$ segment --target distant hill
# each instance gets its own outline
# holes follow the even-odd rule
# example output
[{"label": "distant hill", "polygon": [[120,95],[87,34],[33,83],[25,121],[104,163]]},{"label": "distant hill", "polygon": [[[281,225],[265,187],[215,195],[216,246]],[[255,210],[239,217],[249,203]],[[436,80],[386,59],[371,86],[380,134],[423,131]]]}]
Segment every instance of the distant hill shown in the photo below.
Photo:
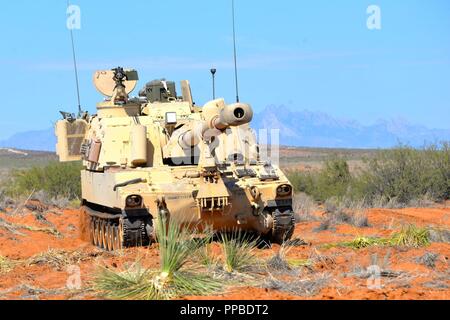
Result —
[{"label": "distant hill", "polygon": [[13,135],[9,138],[0,142],[0,147],[7,148],[14,148],[24,150],[47,151],[55,151],[56,139],[53,127],[48,129],[42,130],[30,131],[18,133]]},{"label": "distant hill", "polygon": [[[278,106],[272,105],[267,107],[262,111],[255,114],[252,124],[253,129],[280,129],[280,144],[288,146],[318,147],[327,148],[389,148],[401,143],[416,147],[422,146],[426,143],[430,143],[450,140],[450,130],[440,129],[430,129],[424,126],[411,124],[401,120],[379,120],[371,125],[363,125],[353,120],[343,120],[337,119],[325,113],[317,112],[292,110],[282,105]],[[18,133],[5,140],[0,142],[0,147],[28,150],[55,151],[56,138],[53,127],[45,130]]]},{"label": "distant hill", "polygon": [[255,115],[252,125],[253,129],[280,129],[280,144],[294,146],[336,148],[387,148],[395,146],[401,143],[416,147],[422,146],[426,143],[430,143],[450,140],[450,130],[436,129],[430,129],[424,126],[416,125],[400,120],[379,120],[372,125],[363,125],[353,120],[341,120],[334,118],[327,114],[319,112],[304,111],[294,111],[284,106],[271,105]]}]

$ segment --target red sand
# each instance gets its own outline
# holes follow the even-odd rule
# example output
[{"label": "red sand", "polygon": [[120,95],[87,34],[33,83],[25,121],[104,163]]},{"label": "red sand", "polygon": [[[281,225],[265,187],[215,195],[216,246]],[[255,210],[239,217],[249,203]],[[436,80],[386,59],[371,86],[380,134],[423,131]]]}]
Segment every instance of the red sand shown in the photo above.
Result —
[{"label": "red sand", "polygon": [[[346,240],[350,240],[359,235],[372,236],[388,236],[403,223],[413,223],[420,226],[450,227],[450,209],[443,207],[438,208],[414,208],[393,210],[383,209],[373,209],[368,211],[370,228],[358,228],[347,225],[338,225],[335,231],[313,232],[320,222],[311,222],[299,223],[296,228],[295,236],[305,240],[309,245],[292,248],[288,253],[289,259],[306,259],[316,251],[323,255],[328,256],[329,260],[315,264],[298,275],[299,281],[303,277],[313,277],[318,274],[328,273],[332,278],[323,289],[313,296],[298,296],[282,291],[248,286],[232,288],[225,293],[214,296],[200,297],[187,297],[183,299],[236,299],[240,300],[273,299],[450,299],[450,270],[449,266],[450,244],[444,243],[435,243],[423,248],[395,248],[373,247],[357,250],[346,248],[323,249],[320,245]],[[26,209],[18,213],[0,213],[0,218],[13,224],[45,228],[55,227],[61,235],[57,236],[40,231],[29,231],[19,228],[20,234],[15,234],[0,225],[0,255],[17,262],[11,271],[0,273],[0,299],[94,299],[98,298],[89,288],[89,282],[100,265],[116,268],[128,263],[133,263],[137,256],[145,266],[158,266],[158,253],[156,247],[128,249],[121,253],[106,253],[78,239],[78,229],[79,215],[78,210],[56,210],[45,213],[48,224],[37,220],[35,214]],[[65,287],[70,274],[65,268],[61,270],[48,264],[28,265],[29,257],[56,248],[70,252],[81,252],[83,256],[82,260],[76,264],[81,270],[82,290],[71,291]],[[365,268],[372,264],[375,254],[379,265],[386,259],[389,270],[401,272],[405,275],[394,278],[381,278],[381,289],[368,289],[367,279],[344,275],[359,267]],[[417,258],[423,256],[427,251],[438,254],[435,268],[430,268],[417,262]],[[265,257],[271,256],[279,248],[275,245],[273,249],[258,250],[258,254]],[[214,253],[220,253],[219,248],[214,248]]]}]

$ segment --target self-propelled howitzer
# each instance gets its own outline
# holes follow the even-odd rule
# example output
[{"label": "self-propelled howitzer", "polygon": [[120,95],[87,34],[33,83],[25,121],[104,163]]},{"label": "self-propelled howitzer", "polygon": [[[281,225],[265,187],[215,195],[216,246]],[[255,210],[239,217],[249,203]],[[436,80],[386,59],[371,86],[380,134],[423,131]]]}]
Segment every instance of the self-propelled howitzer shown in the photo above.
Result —
[{"label": "self-propelled howitzer", "polygon": [[238,229],[254,233],[269,241],[280,243],[292,236],[294,229],[294,218],[292,212],[292,186],[278,167],[260,159],[255,136],[249,125],[253,116],[252,108],[246,103],[226,104],[223,99],[212,100],[200,108],[193,103],[189,81],[181,81],[182,96],[178,96],[174,82],[163,80],[150,81],[139,93],[139,97],[130,98],[129,94],[135,88],[138,78],[136,70],[115,69],[95,72],[94,85],[107,98],[97,105],[97,113],[91,116],[84,114],[78,118],[66,116],[56,124],[57,152],[61,161],[82,160],[84,168],[81,173],[82,191],[82,223],[87,231],[86,238],[95,245],[112,251],[123,247],[149,244],[154,238],[155,220],[163,216],[174,219],[184,226],[195,226],[200,230],[206,226],[217,232],[225,232]]}]

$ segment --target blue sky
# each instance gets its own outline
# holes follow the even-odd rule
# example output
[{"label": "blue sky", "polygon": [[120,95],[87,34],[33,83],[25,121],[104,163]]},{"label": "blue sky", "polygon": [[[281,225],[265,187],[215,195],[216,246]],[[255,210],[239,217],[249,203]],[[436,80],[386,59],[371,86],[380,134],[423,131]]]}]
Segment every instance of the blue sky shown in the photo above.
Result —
[{"label": "blue sky", "polygon": [[[294,1],[236,0],[237,35],[241,101],[249,102],[258,111],[271,104],[284,104],[292,108],[326,112],[335,117],[356,120],[368,125],[380,118],[401,118],[431,127],[450,129],[450,2],[446,0],[371,0],[336,1],[326,0]],[[155,1],[150,0],[106,1],[71,0],[81,8],[81,29],[74,31],[80,72],[81,97],[83,106],[91,112],[95,112],[95,103],[102,98],[93,87],[91,80],[94,70],[121,66],[138,68],[141,80],[139,86],[150,80],[163,77],[177,81],[190,79],[195,101],[201,105],[211,98],[210,66],[217,67],[217,94],[232,103],[234,96],[230,0]],[[0,51],[2,110],[0,140],[23,130],[48,128],[59,117],[58,110],[76,111],[76,99],[69,33],[66,27],[66,0],[16,1],[3,1],[0,10],[0,25],[2,32]],[[373,3],[381,8],[381,30],[368,30],[366,8]]]}]

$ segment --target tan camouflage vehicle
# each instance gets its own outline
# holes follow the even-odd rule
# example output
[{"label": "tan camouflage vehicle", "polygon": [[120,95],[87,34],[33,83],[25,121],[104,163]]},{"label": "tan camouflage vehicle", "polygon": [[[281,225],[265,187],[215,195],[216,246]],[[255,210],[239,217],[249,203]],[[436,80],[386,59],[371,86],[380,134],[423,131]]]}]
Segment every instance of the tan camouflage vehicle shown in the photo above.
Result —
[{"label": "tan camouflage vehicle", "polygon": [[162,216],[174,218],[184,225],[208,226],[216,231],[245,230],[256,234],[269,241],[280,243],[292,236],[294,229],[294,219],[292,211],[292,186],[278,167],[260,159],[256,138],[249,125],[253,115],[252,108],[247,104],[240,103],[226,104],[223,99],[212,100],[200,108],[193,103],[189,81],[181,81],[181,96],[177,95],[175,82],[158,80],[147,83],[136,98],[128,97],[136,86],[138,78],[136,70],[125,70],[120,67],[112,70],[99,71],[94,74],[94,85],[106,98],[97,105],[97,114],[91,116],[84,112],[77,117],[72,114],[62,113],[64,118],[56,123],[57,144],[56,149],[61,161],[71,161],[82,160],[84,168],[81,172],[82,196],[82,227],[87,233],[92,243],[107,250],[114,250],[129,246],[148,245],[154,238],[154,220]]}]

